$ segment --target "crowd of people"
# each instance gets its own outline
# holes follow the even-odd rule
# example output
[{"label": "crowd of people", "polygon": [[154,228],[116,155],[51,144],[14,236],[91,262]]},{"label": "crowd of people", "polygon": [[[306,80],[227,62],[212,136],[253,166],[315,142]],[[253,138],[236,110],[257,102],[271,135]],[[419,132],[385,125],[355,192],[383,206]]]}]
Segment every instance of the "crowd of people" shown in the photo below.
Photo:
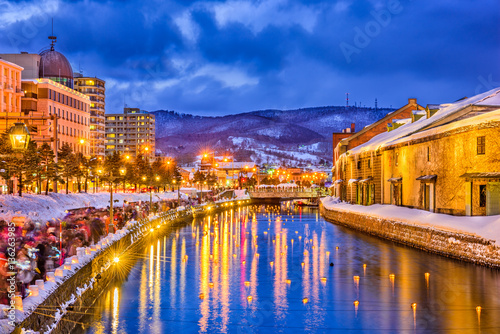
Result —
[{"label": "crowd of people", "polygon": [[[154,202],[151,208],[148,202],[131,202],[114,208],[114,215],[113,224],[110,225],[109,208],[98,209],[91,207],[70,210],[66,211],[65,217],[44,222],[35,222],[25,217],[18,217],[9,222],[0,219],[0,304],[9,304],[8,290],[9,286],[8,279],[15,275],[16,285],[16,294],[24,298],[29,294],[27,287],[38,279],[45,279],[47,273],[51,272],[64,263],[64,259],[77,254],[77,248],[89,246],[98,243],[101,238],[120,229],[130,220],[139,220],[148,216],[150,212],[166,211],[178,205],[173,201]],[[11,257],[16,256],[13,264]]]}]

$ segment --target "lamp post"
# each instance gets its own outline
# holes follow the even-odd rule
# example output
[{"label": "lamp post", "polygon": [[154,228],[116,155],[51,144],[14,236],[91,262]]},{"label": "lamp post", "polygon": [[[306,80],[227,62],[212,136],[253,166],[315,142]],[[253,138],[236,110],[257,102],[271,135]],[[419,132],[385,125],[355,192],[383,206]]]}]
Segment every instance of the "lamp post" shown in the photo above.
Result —
[{"label": "lamp post", "polygon": [[126,169],[125,168],[121,168],[120,170],[120,174],[123,178],[123,193],[125,193],[125,179],[124,177],[126,173]]},{"label": "lamp post", "polygon": [[109,181],[109,218],[108,233],[111,231],[115,232],[115,221],[113,209],[113,183],[117,178],[117,176],[114,176],[112,171],[110,172]]},{"label": "lamp post", "polygon": [[[29,131],[27,127],[24,123],[17,122],[9,129],[8,134],[11,142],[12,148],[15,152],[22,152],[26,150],[28,146],[30,139],[30,135]],[[19,184],[19,196],[22,197],[22,171],[19,171],[19,178],[18,176]]]}]

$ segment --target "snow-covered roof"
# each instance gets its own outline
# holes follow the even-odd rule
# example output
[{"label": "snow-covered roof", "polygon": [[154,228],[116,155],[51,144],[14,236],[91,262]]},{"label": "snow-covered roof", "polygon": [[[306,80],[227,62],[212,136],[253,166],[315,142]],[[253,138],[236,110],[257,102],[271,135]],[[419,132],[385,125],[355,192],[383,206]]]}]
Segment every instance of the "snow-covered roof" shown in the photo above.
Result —
[{"label": "snow-covered roof", "polygon": [[280,183],[282,184],[278,184],[277,187],[289,188],[290,187],[299,187],[294,183]]},{"label": "snow-covered roof", "polygon": [[367,142],[354,148],[349,151],[352,154],[356,154],[377,149],[386,146],[392,145],[395,140],[408,136],[431,126],[444,119],[454,114],[470,105],[475,105],[482,102],[486,105],[491,105],[496,102],[500,94],[500,88],[496,88],[487,92],[450,104],[443,108],[438,110],[431,118],[422,118],[413,123],[407,124],[389,132],[382,133],[374,137]]},{"label": "snow-covered roof", "polygon": [[441,133],[452,131],[459,128],[487,123],[496,122],[500,122],[500,109],[485,113],[472,117],[464,119],[434,128],[427,130],[415,133],[412,135],[395,140],[390,144],[392,145],[406,142],[427,137]]},{"label": "snow-covered roof", "polygon": [[248,166],[248,169],[251,169],[255,167],[255,163],[250,161],[248,162],[218,162],[218,166],[217,169],[245,169],[246,166]]}]

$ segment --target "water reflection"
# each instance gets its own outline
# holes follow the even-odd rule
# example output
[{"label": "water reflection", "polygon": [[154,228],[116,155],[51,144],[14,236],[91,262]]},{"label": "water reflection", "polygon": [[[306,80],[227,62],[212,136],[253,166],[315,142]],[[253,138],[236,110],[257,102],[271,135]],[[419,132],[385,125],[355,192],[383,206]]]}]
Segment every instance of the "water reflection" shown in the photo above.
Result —
[{"label": "water reflection", "polygon": [[407,332],[411,333],[448,331],[466,333],[496,333],[500,331],[500,321],[496,316],[500,308],[498,297],[500,290],[498,271],[451,260],[387,242],[327,223],[314,211],[296,209],[287,204],[280,207],[249,207],[233,209],[195,221],[167,236],[158,236],[137,258],[126,282],[119,282],[104,293],[91,312],[89,333],[235,332],[277,332],[284,333],[308,330],[321,332],[345,329],[378,333]]}]

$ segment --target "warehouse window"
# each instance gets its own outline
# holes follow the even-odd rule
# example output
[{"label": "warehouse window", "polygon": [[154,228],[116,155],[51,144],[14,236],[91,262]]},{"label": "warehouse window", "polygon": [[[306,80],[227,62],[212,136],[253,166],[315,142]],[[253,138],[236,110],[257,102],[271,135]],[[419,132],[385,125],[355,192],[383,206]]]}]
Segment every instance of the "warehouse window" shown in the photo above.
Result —
[{"label": "warehouse window", "polygon": [[481,136],[477,137],[477,155],[484,155],[485,153],[485,136]]}]

